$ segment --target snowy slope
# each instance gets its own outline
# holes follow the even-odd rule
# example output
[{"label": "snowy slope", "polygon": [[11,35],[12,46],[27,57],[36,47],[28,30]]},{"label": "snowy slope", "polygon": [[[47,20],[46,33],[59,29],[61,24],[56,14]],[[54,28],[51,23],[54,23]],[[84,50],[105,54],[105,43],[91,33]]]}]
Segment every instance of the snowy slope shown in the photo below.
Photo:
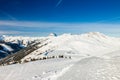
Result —
[{"label": "snowy slope", "polygon": [[2,43],[4,42],[0,43],[0,58],[3,58],[9,55],[10,54],[12,54],[22,49],[22,47],[18,44],[7,42]]},{"label": "snowy slope", "polygon": [[[98,32],[91,32],[89,33],[78,35],[65,34],[58,36],[52,36],[44,37],[44,40],[46,37],[46,43],[48,43],[48,44],[32,52],[28,55],[22,59],[23,61],[29,58],[41,58],[45,56],[57,56],[62,55],[67,56],[71,56],[71,58],[56,58],[41,60],[26,63],[10,65],[6,66],[0,66],[0,79],[3,80],[120,80],[120,38],[118,38],[110,37]],[[42,38],[40,38],[31,38],[31,40],[38,40]],[[38,44],[38,46],[41,46],[41,44]],[[10,40],[8,39],[6,38],[6,40]]]},{"label": "snowy slope", "polygon": [[[89,33],[78,35],[65,34],[55,37],[48,37],[49,39],[48,43],[49,42],[50,42],[49,44],[41,48],[34,51],[29,55],[24,58],[25,59],[30,57],[33,58],[38,58],[42,56],[50,56],[54,55],[56,56],[60,54],[75,56],[75,55],[80,56],[103,56],[101,55],[106,54],[113,51],[119,50],[120,44],[120,39],[118,38],[109,37],[101,33],[97,32],[91,32]],[[42,53],[42,55],[38,55],[41,53]]]},{"label": "snowy slope", "polygon": [[38,40],[40,40],[44,38],[42,37],[29,37],[15,36],[10,36],[2,35],[4,36],[0,36],[0,51],[1,49],[0,54],[0,58],[3,58],[10,54],[12,54],[26,47],[32,43]]},{"label": "snowy slope", "polygon": [[73,61],[65,59],[59,59],[53,60],[54,59],[50,60],[46,60],[31,62],[24,64],[19,64],[7,66],[4,66],[0,67],[0,79],[3,80],[52,80],[48,78],[53,78],[49,76],[51,76],[58,73],[59,72],[64,68],[68,66],[69,65],[75,61]]},{"label": "snowy slope", "polygon": [[0,44],[0,46],[3,46],[3,50],[8,51],[13,51],[13,49],[9,46],[5,44]]},{"label": "snowy slope", "polygon": [[86,58],[80,61],[79,61],[72,66],[65,74],[62,74],[64,75],[60,77],[56,80],[120,80],[120,60],[119,62],[120,58],[119,60],[107,60],[102,58],[96,57],[89,57],[91,58]]},{"label": "snowy slope", "polygon": [[29,45],[30,42],[31,44],[31,42],[39,39],[43,39],[45,37],[30,37],[16,36],[4,36],[6,35],[2,36],[3,40],[3,41],[8,42],[10,42],[20,44],[20,45],[25,47]]}]

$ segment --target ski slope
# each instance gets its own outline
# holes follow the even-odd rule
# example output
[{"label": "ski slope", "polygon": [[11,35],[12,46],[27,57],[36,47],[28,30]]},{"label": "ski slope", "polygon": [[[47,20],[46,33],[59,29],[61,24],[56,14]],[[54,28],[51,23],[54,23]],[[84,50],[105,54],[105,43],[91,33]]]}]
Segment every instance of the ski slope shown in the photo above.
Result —
[{"label": "ski slope", "polygon": [[55,60],[47,60],[39,61],[31,62],[24,64],[20,64],[5,66],[0,67],[0,79],[3,80],[49,80],[50,77],[50,79],[54,78],[52,77],[54,74],[58,74],[61,70],[73,63],[75,61],[64,59],[65,60],[61,59],[57,59]]},{"label": "ski slope", "polygon": [[103,58],[95,57],[89,57],[91,58],[86,58],[75,63],[73,67],[70,68],[67,72],[57,79],[58,80],[120,80],[120,57],[119,60],[117,60],[113,59],[115,60],[110,59],[108,60]]}]

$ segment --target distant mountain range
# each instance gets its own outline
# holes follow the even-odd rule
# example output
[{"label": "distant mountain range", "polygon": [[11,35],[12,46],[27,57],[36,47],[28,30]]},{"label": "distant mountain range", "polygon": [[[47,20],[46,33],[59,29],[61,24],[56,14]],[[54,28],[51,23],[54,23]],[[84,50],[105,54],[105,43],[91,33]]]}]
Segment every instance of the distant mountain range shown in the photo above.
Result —
[{"label": "distant mountain range", "polygon": [[16,37],[8,36],[2,35],[4,36],[0,36],[0,58],[3,58],[9,55],[13,54],[18,51],[26,47],[33,41],[34,41],[34,39],[30,39],[27,37]]},{"label": "distant mountain range", "polygon": [[[91,32],[87,33],[79,35],[65,34],[58,36],[54,33],[52,33],[47,37],[21,37],[23,36],[18,37],[6,36],[1,36],[0,51],[0,58],[2,58],[19,51],[20,50],[22,51],[18,53],[22,55],[26,54],[20,58],[22,62],[23,61],[27,60],[30,61],[32,59],[38,59],[42,58],[46,56],[50,57],[52,56],[67,55],[65,56],[71,55],[69,56],[73,55],[92,56],[97,55],[99,56],[109,52],[112,50],[115,50],[119,48],[120,44],[120,38],[109,37],[101,33],[97,32]],[[33,41],[35,45],[29,46]],[[101,51],[101,54],[98,54],[99,51]],[[29,48],[26,47],[30,46],[29,47]]]}]

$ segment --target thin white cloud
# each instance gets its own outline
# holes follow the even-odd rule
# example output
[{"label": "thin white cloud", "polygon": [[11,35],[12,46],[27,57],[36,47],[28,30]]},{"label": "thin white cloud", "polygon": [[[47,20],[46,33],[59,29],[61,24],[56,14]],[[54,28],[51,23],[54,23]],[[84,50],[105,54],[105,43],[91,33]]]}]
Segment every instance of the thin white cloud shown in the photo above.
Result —
[{"label": "thin white cloud", "polygon": [[120,28],[120,24],[116,24],[104,23],[63,23],[49,22],[39,22],[25,21],[0,21],[0,26],[7,26],[18,27],[16,26],[25,27],[31,27],[46,28],[52,28],[50,27],[55,28],[60,28],[69,29],[67,28],[73,29],[78,28],[76,29],[80,28],[80,29],[84,28],[88,29],[93,28],[91,29],[98,28],[104,28],[102,29],[109,28]]},{"label": "thin white cloud", "polygon": [[57,4],[56,3],[56,7],[57,7],[61,4],[62,0],[59,0]]},{"label": "thin white cloud", "polygon": [[10,14],[2,10],[0,10],[0,14],[1,13],[12,20],[16,21],[17,19]]},{"label": "thin white cloud", "polygon": [[112,17],[114,18],[110,18],[97,21],[97,22],[101,23],[99,22],[103,23],[110,22],[115,22],[120,21],[120,17]]},{"label": "thin white cloud", "polygon": [[17,27],[15,26],[28,27],[37,27],[42,28],[55,27],[67,27],[68,26],[69,28],[70,24],[72,27],[72,24],[66,23],[56,23],[52,22],[54,23],[50,22],[37,22],[23,21],[0,21],[0,26],[13,26]]},{"label": "thin white cloud", "polygon": [[4,31],[0,30],[0,35],[4,35],[13,34],[20,34],[24,32],[16,31]]},{"label": "thin white cloud", "polygon": [[[63,32],[61,31],[75,32],[79,33],[80,32],[93,32],[98,31],[96,32],[111,33],[116,33],[116,34],[120,33],[120,24],[117,24],[113,23],[115,24],[110,23],[112,24],[108,23],[64,23],[48,22],[40,22],[24,21],[0,21],[0,27],[4,27],[5,26],[17,28],[17,27],[26,28],[33,28],[31,29],[38,28],[44,28],[48,29],[48,28],[53,31],[59,31]],[[13,34],[20,33],[18,34],[23,34],[26,32],[17,32],[13,31],[9,32],[3,32],[1,31],[0,33],[3,34],[3,33],[5,34],[9,33],[7,34]],[[33,31],[34,33],[34,30]]]}]

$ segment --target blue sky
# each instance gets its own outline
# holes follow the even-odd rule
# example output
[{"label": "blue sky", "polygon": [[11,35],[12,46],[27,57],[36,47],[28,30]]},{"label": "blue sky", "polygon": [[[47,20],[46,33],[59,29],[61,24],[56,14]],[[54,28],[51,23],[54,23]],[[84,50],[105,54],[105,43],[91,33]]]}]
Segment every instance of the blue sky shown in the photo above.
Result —
[{"label": "blue sky", "polygon": [[120,0],[0,0],[0,34],[13,35],[33,36],[41,36],[47,35],[52,32],[54,32],[58,34],[66,33],[70,33],[77,34],[88,32],[100,32],[113,36],[119,36],[120,34]]}]

